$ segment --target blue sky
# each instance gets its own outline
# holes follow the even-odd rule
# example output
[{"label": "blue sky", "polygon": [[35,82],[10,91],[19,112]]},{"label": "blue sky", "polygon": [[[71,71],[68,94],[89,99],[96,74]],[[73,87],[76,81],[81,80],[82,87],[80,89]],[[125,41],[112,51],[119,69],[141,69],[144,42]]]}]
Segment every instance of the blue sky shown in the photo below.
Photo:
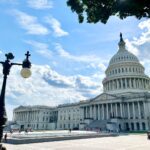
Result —
[{"label": "blue sky", "polygon": [[[89,24],[85,22],[81,24],[78,24],[77,15],[71,12],[70,8],[66,4],[66,0],[0,0],[0,16],[1,20],[0,27],[0,59],[4,60],[4,54],[8,52],[13,52],[15,56],[14,62],[20,62],[24,59],[24,55],[27,50],[29,50],[31,54],[32,68],[32,77],[26,80],[21,78],[19,73],[21,68],[17,67],[13,67],[10,74],[7,85],[6,99],[7,113],[10,120],[12,117],[12,109],[20,105],[51,105],[53,106],[64,103],[75,102],[91,98],[96,96],[102,92],[102,86],[101,82],[105,75],[104,72],[108,64],[111,57],[117,52],[120,32],[122,32],[125,40],[127,49],[136,55],[139,59],[141,63],[145,66],[147,75],[150,75],[149,67],[150,67],[150,21],[149,19],[144,19],[138,20],[133,17],[129,17],[125,20],[121,20],[116,17],[110,17],[110,18],[107,24],[98,23],[96,24]],[[0,75],[2,81],[2,73]]]}]

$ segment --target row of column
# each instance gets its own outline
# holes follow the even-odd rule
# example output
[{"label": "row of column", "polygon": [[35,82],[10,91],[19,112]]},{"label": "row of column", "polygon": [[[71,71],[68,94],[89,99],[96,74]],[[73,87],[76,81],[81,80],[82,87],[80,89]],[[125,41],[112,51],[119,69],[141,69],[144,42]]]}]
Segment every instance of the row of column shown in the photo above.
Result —
[{"label": "row of column", "polygon": [[145,89],[148,83],[148,80],[144,79],[134,78],[121,78],[123,79],[118,79],[107,81],[109,82],[104,83],[104,90],[107,91],[119,89],[134,88]]},{"label": "row of column", "polygon": [[15,112],[14,115],[14,120],[21,121],[30,121],[37,120],[38,116],[38,111],[25,111],[23,112]]},{"label": "row of column", "polygon": [[115,117],[119,117],[129,119],[143,119],[145,116],[145,103],[140,101],[137,102],[115,103],[97,104],[89,106],[84,106],[84,118],[93,118],[95,120],[106,120]]}]

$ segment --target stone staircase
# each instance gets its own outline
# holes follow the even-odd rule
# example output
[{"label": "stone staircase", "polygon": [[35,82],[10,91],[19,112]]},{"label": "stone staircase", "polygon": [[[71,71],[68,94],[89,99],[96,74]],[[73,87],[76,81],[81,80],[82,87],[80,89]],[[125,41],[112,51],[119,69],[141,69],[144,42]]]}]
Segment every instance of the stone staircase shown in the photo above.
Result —
[{"label": "stone staircase", "polygon": [[107,121],[103,120],[104,121],[99,120],[96,120],[92,121],[88,126],[87,124],[87,128],[93,129],[97,129],[106,130],[106,127]]}]

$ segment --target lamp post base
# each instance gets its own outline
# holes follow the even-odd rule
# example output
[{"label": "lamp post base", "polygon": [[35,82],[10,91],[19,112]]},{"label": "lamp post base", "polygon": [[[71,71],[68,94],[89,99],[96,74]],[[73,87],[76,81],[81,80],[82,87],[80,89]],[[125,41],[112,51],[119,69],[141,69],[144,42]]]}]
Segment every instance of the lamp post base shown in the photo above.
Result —
[{"label": "lamp post base", "polygon": [[0,142],[0,144],[0,150],[7,150],[5,146],[4,148]]},{"label": "lamp post base", "polygon": [[6,150],[6,147],[3,147],[2,143],[3,137],[3,131],[4,125],[1,125],[0,128],[0,150]]}]

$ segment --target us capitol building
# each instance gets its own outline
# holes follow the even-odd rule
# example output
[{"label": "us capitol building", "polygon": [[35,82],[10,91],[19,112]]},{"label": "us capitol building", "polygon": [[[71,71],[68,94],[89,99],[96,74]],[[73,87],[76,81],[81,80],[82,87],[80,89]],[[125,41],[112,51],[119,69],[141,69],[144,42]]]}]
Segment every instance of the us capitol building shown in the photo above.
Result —
[{"label": "us capitol building", "polygon": [[79,130],[90,129],[110,130],[117,131],[138,131],[146,130],[150,129],[150,79],[144,72],[144,67],[140,63],[137,57],[128,51],[125,46],[125,43],[122,37],[122,34],[120,34],[119,49],[117,53],[112,57],[109,63],[108,67],[105,72],[106,76],[103,81],[103,93],[94,98],[76,103],[70,104],[60,105],[56,107],[40,106],[20,106],[14,109],[13,114],[13,120],[19,125],[21,130],[31,128],[34,130],[50,130],[61,129],[59,130],[68,129],[81,129]]}]

